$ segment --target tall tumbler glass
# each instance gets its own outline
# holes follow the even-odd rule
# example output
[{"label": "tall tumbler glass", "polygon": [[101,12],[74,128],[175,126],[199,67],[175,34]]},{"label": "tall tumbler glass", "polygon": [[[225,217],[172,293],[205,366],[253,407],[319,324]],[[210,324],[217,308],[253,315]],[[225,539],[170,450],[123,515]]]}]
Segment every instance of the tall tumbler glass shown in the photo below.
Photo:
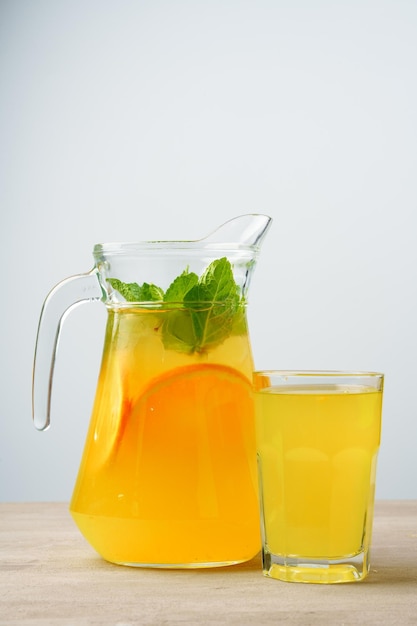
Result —
[{"label": "tall tumbler glass", "polygon": [[383,374],[370,372],[259,371],[254,373],[258,465],[259,471],[261,520],[263,545],[262,556],[264,575],[285,581],[320,583],[334,583],[359,581],[365,578],[370,568],[369,555],[372,529],[377,456],[380,440],[383,385]]}]

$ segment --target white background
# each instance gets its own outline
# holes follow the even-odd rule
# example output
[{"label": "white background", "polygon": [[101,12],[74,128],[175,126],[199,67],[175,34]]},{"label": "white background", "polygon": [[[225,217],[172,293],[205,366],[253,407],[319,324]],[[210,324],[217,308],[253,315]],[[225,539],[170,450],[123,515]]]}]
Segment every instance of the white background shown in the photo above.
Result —
[{"label": "white background", "polygon": [[1,339],[0,500],[69,500],[75,479],[91,409],[101,353],[105,308],[100,302],[74,309],[64,325],[54,384],[52,427],[45,433],[36,432],[31,422],[32,360],[39,313],[46,293],[61,279],[92,268],[92,246],[99,241],[200,238],[232,216],[253,212],[270,214],[274,220],[253,279],[248,310],[256,367],[378,370],[386,374],[382,445],[379,458],[377,494],[378,498],[417,498],[417,458],[416,221],[417,3],[413,0],[255,0],[167,1],[157,0],[4,0],[0,3]]}]

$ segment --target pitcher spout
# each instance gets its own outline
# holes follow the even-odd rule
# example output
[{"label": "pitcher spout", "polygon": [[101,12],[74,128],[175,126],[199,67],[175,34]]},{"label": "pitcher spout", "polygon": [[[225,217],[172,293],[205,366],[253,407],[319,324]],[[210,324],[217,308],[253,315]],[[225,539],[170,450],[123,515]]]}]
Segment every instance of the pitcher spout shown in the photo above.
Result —
[{"label": "pitcher spout", "polygon": [[229,220],[207,236],[200,240],[201,243],[217,244],[253,247],[255,250],[259,248],[271,224],[272,220],[269,216],[260,214],[245,214]]}]

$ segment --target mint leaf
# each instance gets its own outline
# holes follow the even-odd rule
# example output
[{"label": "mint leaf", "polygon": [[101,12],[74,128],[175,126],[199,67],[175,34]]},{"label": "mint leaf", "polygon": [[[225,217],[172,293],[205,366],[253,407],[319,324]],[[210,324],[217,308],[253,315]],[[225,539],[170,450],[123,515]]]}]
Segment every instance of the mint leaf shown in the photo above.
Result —
[{"label": "mint leaf", "polygon": [[162,327],[162,340],[165,348],[184,353],[192,353],[195,351],[196,341],[193,323],[192,322],[190,309],[173,309],[167,312]]},{"label": "mint leaf", "polygon": [[195,288],[192,292],[187,294],[187,301],[191,302],[194,297],[194,302],[218,302],[235,301],[239,298],[237,287],[235,282],[231,265],[226,256],[212,262],[207,268],[199,280]]},{"label": "mint leaf", "polygon": [[184,310],[171,312],[165,321],[162,330],[162,334],[165,347],[185,352],[202,352],[212,348],[221,343],[231,334],[235,316],[239,308],[240,300],[231,265],[227,258],[223,257],[211,263],[197,282],[185,293],[183,300]]},{"label": "mint leaf", "polygon": [[141,286],[137,283],[126,283],[114,278],[110,278],[106,281],[124,297],[127,302],[137,302],[162,301],[164,297],[164,293],[162,289],[153,284],[145,283]]},{"label": "mint leaf", "polygon": [[[221,343],[230,335],[234,317],[238,307],[239,299],[231,265],[227,258],[223,257],[212,262],[201,277],[196,286],[187,293],[184,299],[185,304],[189,303],[191,310],[191,316],[196,340],[194,349],[199,351],[213,347]],[[196,308],[191,308],[194,302]]]},{"label": "mint leaf", "polygon": [[141,291],[141,301],[162,301],[164,298],[164,293],[162,289],[153,284],[149,284],[145,282],[142,286]]},{"label": "mint leaf", "polygon": [[187,293],[193,286],[197,284],[198,280],[198,275],[192,272],[189,274],[188,267],[183,273],[174,280],[168,288],[165,294],[164,301],[167,302],[183,302],[184,298]]}]

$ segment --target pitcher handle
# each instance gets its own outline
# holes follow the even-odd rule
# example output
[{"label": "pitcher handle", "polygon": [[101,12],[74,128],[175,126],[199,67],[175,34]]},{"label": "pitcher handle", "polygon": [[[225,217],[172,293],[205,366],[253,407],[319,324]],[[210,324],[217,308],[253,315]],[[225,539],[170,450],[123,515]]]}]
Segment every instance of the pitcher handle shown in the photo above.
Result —
[{"label": "pitcher handle", "polygon": [[70,277],[57,284],[51,291],[45,300],[41,311],[36,341],[33,369],[32,392],[32,414],[35,427],[39,430],[45,430],[50,425],[50,415],[53,375],[61,327],[67,313],[75,306],[84,302],[89,302],[104,299],[106,294],[99,281],[98,272],[95,267],[91,272]]}]

